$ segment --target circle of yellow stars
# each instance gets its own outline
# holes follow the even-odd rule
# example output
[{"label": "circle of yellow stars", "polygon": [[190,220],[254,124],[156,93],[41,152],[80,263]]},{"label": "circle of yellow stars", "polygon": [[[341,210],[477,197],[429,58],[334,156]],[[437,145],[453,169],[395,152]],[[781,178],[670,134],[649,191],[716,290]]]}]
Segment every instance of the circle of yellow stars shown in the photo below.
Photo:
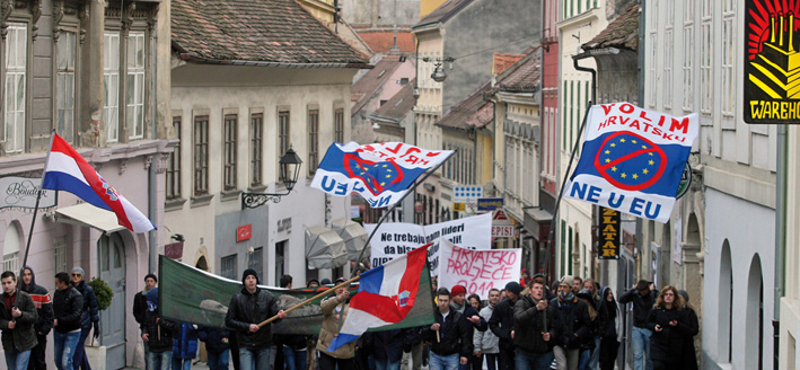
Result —
[{"label": "circle of yellow stars", "polygon": [[[649,168],[644,168],[641,172],[645,175],[649,174],[650,172]],[[638,173],[634,173],[630,175],[633,179],[637,179],[640,177]],[[654,166],[656,162],[652,159],[648,161],[648,166]],[[624,172],[620,174],[620,177],[624,179],[630,176]],[[612,166],[611,169],[613,172],[617,172],[618,168],[616,166]],[[611,154],[611,150],[604,150],[604,154],[609,155]],[[626,139],[620,137],[619,142],[621,143],[625,143]],[[612,142],[609,146],[613,148],[616,147],[616,143]],[[634,139],[630,141],[633,144],[638,144],[637,140]],[[604,163],[609,163],[612,161],[608,158],[606,158]],[[648,149],[647,145],[641,145],[642,149]],[[654,156],[653,152],[648,152],[648,156]]]},{"label": "circle of yellow stars", "polygon": [[[376,164],[370,167],[375,168],[377,168],[382,167],[387,169],[385,171],[389,173],[393,172],[392,168],[388,168],[388,164]],[[366,168],[361,164],[359,162],[358,166],[360,170],[359,174],[362,176],[366,174],[370,170]],[[372,179],[371,177],[367,177],[364,179],[368,182],[366,183],[372,184]],[[383,181],[381,183],[380,181],[380,186],[385,186],[387,182]],[[384,178],[391,178],[392,176],[391,174],[387,174]]]}]

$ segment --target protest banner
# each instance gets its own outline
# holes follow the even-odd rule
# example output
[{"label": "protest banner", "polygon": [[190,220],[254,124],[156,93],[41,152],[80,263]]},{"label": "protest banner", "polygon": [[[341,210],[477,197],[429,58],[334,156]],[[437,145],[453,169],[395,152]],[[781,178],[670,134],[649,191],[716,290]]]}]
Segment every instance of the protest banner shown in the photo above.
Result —
[{"label": "protest banner", "polygon": [[443,238],[440,242],[440,258],[442,266],[439,276],[439,287],[451,288],[456,285],[464,286],[469,294],[476,293],[483,299],[488,299],[488,293],[492,288],[503,289],[508,282],[519,281],[522,255],[522,249],[506,249],[474,250],[457,246]]},{"label": "protest banner", "polygon": [[[443,237],[452,242],[465,248],[485,250],[491,248],[491,227],[492,217],[491,213],[484,214],[425,226],[408,223],[383,223],[370,242],[371,250],[371,255],[370,259],[372,267],[381,265],[399,256],[433,241],[428,254],[431,272],[434,276],[439,274],[439,249],[438,238]],[[377,224],[365,224],[364,227],[367,233],[372,233]]]},{"label": "protest banner", "polygon": [[[211,274],[161,255],[159,259],[159,308],[163,317],[192,324],[212,327],[225,328],[224,320],[232,297],[242,290],[242,282]],[[319,335],[323,317],[319,303],[325,298],[320,298],[307,305],[288,313],[286,318],[272,325],[272,333],[277,334]],[[326,286],[315,288],[302,288],[290,290],[258,285],[262,289],[268,290],[276,299],[281,309],[287,309],[330,288]],[[429,304],[415,304],[406,317],[400,322],[384,327],[371,329],[370,331],[380,331],[428,325],[434,323],[433,302]],[[430,272],[426,265],[420,275],[418,297],[432,297]],[[350,290],[351,298],[358,294],[358,284],[352,284]]]}]

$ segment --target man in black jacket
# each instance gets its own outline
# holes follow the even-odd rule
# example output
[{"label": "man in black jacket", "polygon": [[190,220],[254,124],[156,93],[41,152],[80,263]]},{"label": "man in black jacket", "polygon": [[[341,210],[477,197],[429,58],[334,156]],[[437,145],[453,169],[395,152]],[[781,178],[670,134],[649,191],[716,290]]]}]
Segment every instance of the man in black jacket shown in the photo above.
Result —
[{"label": "man in black jacket", "polygon": [[28,369],[33,370],[42,370],[46,369],[45,359],[46,339],[53,325],[53,312],[52,299],[47,289],[35,283],[35,277],[33,269],[29,266],[25,266],[21,272],[22,282],[20,289],[30,295],[37,310],[37,320],[34,326],[36,333],[38,344],[32,350]]},{"label": "man in black jacket", "polygon": [[258,327],[259,323],[275,315],[282,319],[286,317],[286,313],[278,308],[277,301],[271,293],[258,287],[259,280],[256,271],[252,269],[246,269],[243,274],[242,281],[244,286],[241,291],[232,297],[225,320],[226,326],[236,332],[241,370],[268,369],[270,361],[270,348],[272,344],[272,337],[271,326]]},{"label": "man in black jacket", "polygon": [[544,295],[544,285],[533,280],[530,285],[529,293],[516,302],[514,306],[514,320],[516,327],[514,338],[514,344],[516,348],[516,370],[548,370],[554,358],[552,340],[555,336],[554,325],[554,313]]},{"label": "man in black jacket", "polygon": [[[148,308],[147,301],[144,295],[150,290],[157,286],[157,278],[155,274],[149,273],[144,277],[145,286],[144,290],[136,293],[134,297],[133,310],[133,315],[137,323],[141,326],[144,322]],[[149,365],[147,359],[148,353],[149,351],[147,342],[143,342],[143,346],[145,359],[145,369],[149,370]]]},{"label": "man in black jacket", "polygon": [[624,304],[633,302],[633,314],[634,318],[632,335],[633,339],[634,365],[634,370],[653,370],[653,365],[650,353],[650,339],[653,333],[648,327],[647,321],[649,316],[650,311],[653,307],[658,294],[653,284],[645,280],[640,280],[634,287],[634,288],[623,293],[618,297],[618,302]]},{"label": "man in black jacket", "polygon": [[565,276],[560,280],[558,297],[547,304],[554,308],[554,328],[556,335],[554,342],[554,356],[558,365],[558,370],[577,370],[579,363],[579,355],[581,344],[585,341],[593,341],[590,329],[591,321],[586,304],[575,296],[572,290],[574,282],[572,276]]},{"label": "man in black jacket", "polygon": [[144,295],[147,300],[148,307],[142,327],[142,340],[148,344],[149,351],[147,359],[150,370],[168,369],[171,365],[172,361],[174,332],[178,330],[178,324],[170,320],[162,318],[158,310],[159,299],[158,294],[158,288],[153,288]]},{"label": "man in black jacket", "polygon": [[98,303],[93,288],[84,281],[85,271],[80,267],[74,267],[71,272],[71,281],[73,285],[83,297],[84,306],[81,315],[81,337],[75,350],[74,357],[74,363],[80,366],[81,370],[91,370],[84,346],[86,340],[92,330],[96,339],[99,335],[99,318]]},{"label": "man in black jacket", "polygon": [[11,370],[25,370],[28,366],[31,351],[37,344],[34,326],[38,316],[33,301],[28,294],[17,289],[17,280],[13,271],[5,271],[0,276],[3,292],[0,298],[0,329],[2,329],[2,342],[7,368]]},{"label": "man in black jacket", "polygon": [[72,370],[74,352],[80,338],[80,334],[81,330],[80,323],[81,312],[83,307],[83,297],[70,283],[70,278],[68,274],[63,271],[55,275],[55,283],[56,289],[53,299],[53,310],[54,318],[53,325],[54,329],[53,333],[54,347],[54,360],[58,369]]},{"label": "man in black jacket", "polygon": [[437,293],[438,297],[437,308],[435,312],[435,318],[436,322],[424,330],[423,337],[431,343],[430,349],[429,370],[456,370],[460,364],[465,366],[473,350],[472,331],[469,322],[462,319],[461,313],[450,308],[450,292],[445,288],[440,288]]},{"label": "man in black jacket", "polygon": [[516,282],[509,282],[504,289],[506,293],[506,298],[502,300],[496,305],[489,322],[489,326],[491,330],[499,339],[499,361],[500,370],[511,370],[515,369],[515,358],[514,333],[515,329],[514,314],[514,306],[519,299],[521,291],[521,286]]}]

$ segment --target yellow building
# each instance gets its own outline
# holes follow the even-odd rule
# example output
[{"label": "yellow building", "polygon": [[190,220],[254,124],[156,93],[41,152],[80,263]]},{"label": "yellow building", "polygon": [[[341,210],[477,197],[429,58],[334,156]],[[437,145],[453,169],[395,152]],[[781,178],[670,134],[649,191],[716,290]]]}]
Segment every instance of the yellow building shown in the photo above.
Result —
[{"label": "yellow building", "polygon": [[447,0],[420,0],[420,19],[422,19],[432,12],[445,2]]}]

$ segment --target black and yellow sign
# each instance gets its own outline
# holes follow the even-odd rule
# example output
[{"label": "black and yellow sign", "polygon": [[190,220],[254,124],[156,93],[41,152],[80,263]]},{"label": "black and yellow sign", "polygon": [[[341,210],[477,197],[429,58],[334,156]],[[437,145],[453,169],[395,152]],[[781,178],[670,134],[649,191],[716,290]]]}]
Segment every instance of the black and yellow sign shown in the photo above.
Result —
[{"label": "black and yellow sign", "polygon": [[600,207],[599,234],[600,232],[599,245],[599,259],[618,259],[620,251],[621,221],[620,212],[615,210],[602,207]]},{"label": "black and yellow sign", "polygon": [[745,13],[744,62],[744,121],[748,123],[800,123],[800,21],[797,10],[800,5],[800,0],[745,0]]},{"label": "black and yellow sign", "polygon": [[465,212],[466,210],[466,203],[453,203],[453,211],[456,212]]}]

